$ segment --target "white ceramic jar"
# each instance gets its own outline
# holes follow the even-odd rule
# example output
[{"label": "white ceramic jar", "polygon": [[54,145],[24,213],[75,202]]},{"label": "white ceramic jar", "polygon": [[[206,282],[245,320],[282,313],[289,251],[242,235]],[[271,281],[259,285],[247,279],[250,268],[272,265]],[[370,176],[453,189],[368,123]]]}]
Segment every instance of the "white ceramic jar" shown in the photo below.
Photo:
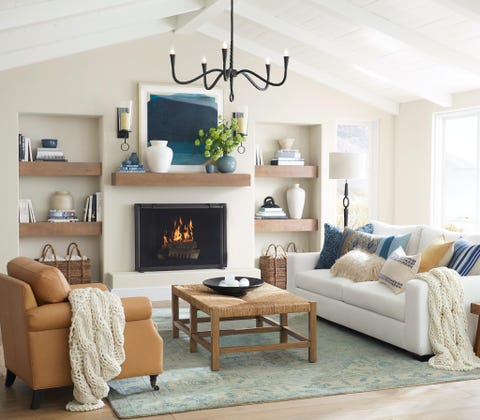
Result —
[{"label": "white ceramic jar", "polygon": [[299,184],[295,184],[287,190],[287,203],[288,207],[289,217],[293,219],[301,219],[302,217],[305,201],[305,190],[301,188]]},{"label": "white ceramic jar", "polygon": [[64,191],[57,191],[52,194],[50,201],[50,210],[73,210],[74,208],[73,197],[70,192]]},{"label": "white ceramic jar", "polygon": [[151,172],[159,173],[163,173],[168,172],[173,158],[173,150],[167,146],[168,141],[162,140],[150,140],[151,146],[147,148],[146,153],[146,161],[148,168]]}]

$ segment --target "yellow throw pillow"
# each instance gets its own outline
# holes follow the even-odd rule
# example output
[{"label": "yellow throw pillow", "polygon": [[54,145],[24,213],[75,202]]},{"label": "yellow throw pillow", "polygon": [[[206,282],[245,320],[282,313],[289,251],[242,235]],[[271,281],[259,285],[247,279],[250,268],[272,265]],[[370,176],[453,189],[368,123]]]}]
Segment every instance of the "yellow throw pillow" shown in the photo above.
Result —
[{"label": "yellow throw pillow", "polygon": [[421,261],[418,273],[429,271],[433,268],[443,266],[447,266],[451,259],[453,255],[454,247],[454,242],[446,242],[444,234],[442,234],[428,245],[424,250],[421,255]]}]

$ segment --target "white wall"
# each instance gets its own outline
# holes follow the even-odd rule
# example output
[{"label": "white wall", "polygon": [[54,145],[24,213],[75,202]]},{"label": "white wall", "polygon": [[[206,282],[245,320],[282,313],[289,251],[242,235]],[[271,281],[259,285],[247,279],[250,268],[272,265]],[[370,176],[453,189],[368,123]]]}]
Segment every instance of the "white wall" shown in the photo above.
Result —
[{"label": "white wall", "polygon": [[415,224],[420,223],[431,224],[431,204],[432,198],[431,194],[433,181],[432,174],[433,113],[443,111],[456,110],[480,105],[480,91],[471,91],[453,95],[452,106],[448,108],[444,108],[425,101],[417,101],[401,105],[399,114],[397,118],[395,134],[395,176],[394,189],[395,193],[394,212],[394,222],[400,224]]},{"label": "white wall", "polygon": [[[254,253],[253,209],[255,200],[253,187],[237,188],[193,188],[117,187],[111,186],[111,174],[128,154],[120,150],[121,140],[116,138],[116,108],[123,99],[134,99],[134,116],[138,116],[138,82],[171,84],[168,54],[171,42],[171,35],[162,35],[83,53],[21,68],[0,72],[0,119],[2,130],[3,163],[0,168],[3,203],[0,209],[2,240],[0,244],[0,266],[5,267],[6,262],[19,254],[18,226],[17,221],[18,177],[17,148],[18,114],[23,112],[86,115],[101,117],[103,130],[99,137],[98,151],[103,163],[104,216],[102,243],[104,272],[133,271],[134,263],[133,240],[133,215],[132,204],[136,202],[227,202],[230,234],[229,243],[229,267],[253,267]],[[291,73],[284,86],[260,93],[241,78],[235,81],[236,94],[235,105],[248,105],[251,123],[255,121],[321,125],[322,131],[319,157],[322,189],[317,200],[324,221],[334,221],[330,213],[335,203],[327,198],[334,197],[334,181],[328,181],[327,152],[335,142],[335,123],[337,119],[359,118],[379,121],[380,155],[379,218],[390,222],[393,216],[393,117],[345,95]],[[218,43],[200,35],[176,37],[175,44],[179,77],[192,77],[199,69],[201,56],[206,55],[211,63],[219,62],[220,48]],[[238,157],[238,171],[253,173],[254,155],[253,138],[248,138],[247,153]],[[239,66],[262,70],[263,61],[241,52],[236,52],[236,62]],[[138,124],[134,117],[133,131],[130,141],[132,152],[137,150]],[[228,92],[224,91],[225,115],[229,115],[234,108],[228,101]],[[273,77],[280,75],[280,69],[273,67]]]}]

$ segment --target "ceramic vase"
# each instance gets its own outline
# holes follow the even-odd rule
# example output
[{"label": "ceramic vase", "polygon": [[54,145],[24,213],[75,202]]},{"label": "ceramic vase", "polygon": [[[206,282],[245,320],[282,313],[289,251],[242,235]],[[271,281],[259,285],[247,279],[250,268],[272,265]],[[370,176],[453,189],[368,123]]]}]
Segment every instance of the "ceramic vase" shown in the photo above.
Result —
[{"label": "ceramic vase", "polygon": [[227,155],[223,156],[217,160],[217,168],[219,172],[224,173],[231,173],[235,171],[236,167],[236,160],[233,156]]},{"label": "ceramic vase", "polygon": [[304,207],[305,201],[305,190],[300,187],[299,184],[295,184],[287,190],[287,203],[288,207],[289,217],[293,219],[301,219]]},{"label": "ceramic vase", "polygon": [[163,173],[168,172],[173,158],[173,150],[167,146],[168,141],[162,140],[150,140],[151,146],[147,148],[146,153],[146,160],[148,167],[151,172],[159,173]]},{"label": "ceramic vase", "polygon": [[74,206],[73,200],[73,196],[69,192],[65,191],[57,191],[52,194],[50,201],[50,210],[73,210]]}]

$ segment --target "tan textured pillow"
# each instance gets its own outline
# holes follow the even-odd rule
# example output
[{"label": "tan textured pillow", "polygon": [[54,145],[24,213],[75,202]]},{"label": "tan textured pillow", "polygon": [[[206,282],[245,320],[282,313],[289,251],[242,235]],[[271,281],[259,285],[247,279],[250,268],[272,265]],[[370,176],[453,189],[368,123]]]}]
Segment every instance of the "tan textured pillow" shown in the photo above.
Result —
[{"label": "tan textured pillow", "polygon": [[336,276],[345,277],[357,282],[370,281],[377,280],[381,269],[385,262],[384,258],[378,256],[359,249],[355,249],[340,257],[331,268],[331,272]]},{"label": "tan textured pillow", "polygon": [[7,271],[10,276],[24,281],[30,285],[34,294],[38,304],[53,303],[61,302],[66,300],[70,291],[70,286],[61,271],[55,267],[46,265],[26,257],[16,257],[7,264]]},{"label": "tan textured pillow", "polygon": [[421,255],[421,261],[420,266],[418,271],[419,273],[428,271],[436,267],[443,266],[447,266],[451,259],[453,255],[454,249],[454,241],[450,242],[446,242],[444,234],[442,234],[428,245],[424,250]]}]

